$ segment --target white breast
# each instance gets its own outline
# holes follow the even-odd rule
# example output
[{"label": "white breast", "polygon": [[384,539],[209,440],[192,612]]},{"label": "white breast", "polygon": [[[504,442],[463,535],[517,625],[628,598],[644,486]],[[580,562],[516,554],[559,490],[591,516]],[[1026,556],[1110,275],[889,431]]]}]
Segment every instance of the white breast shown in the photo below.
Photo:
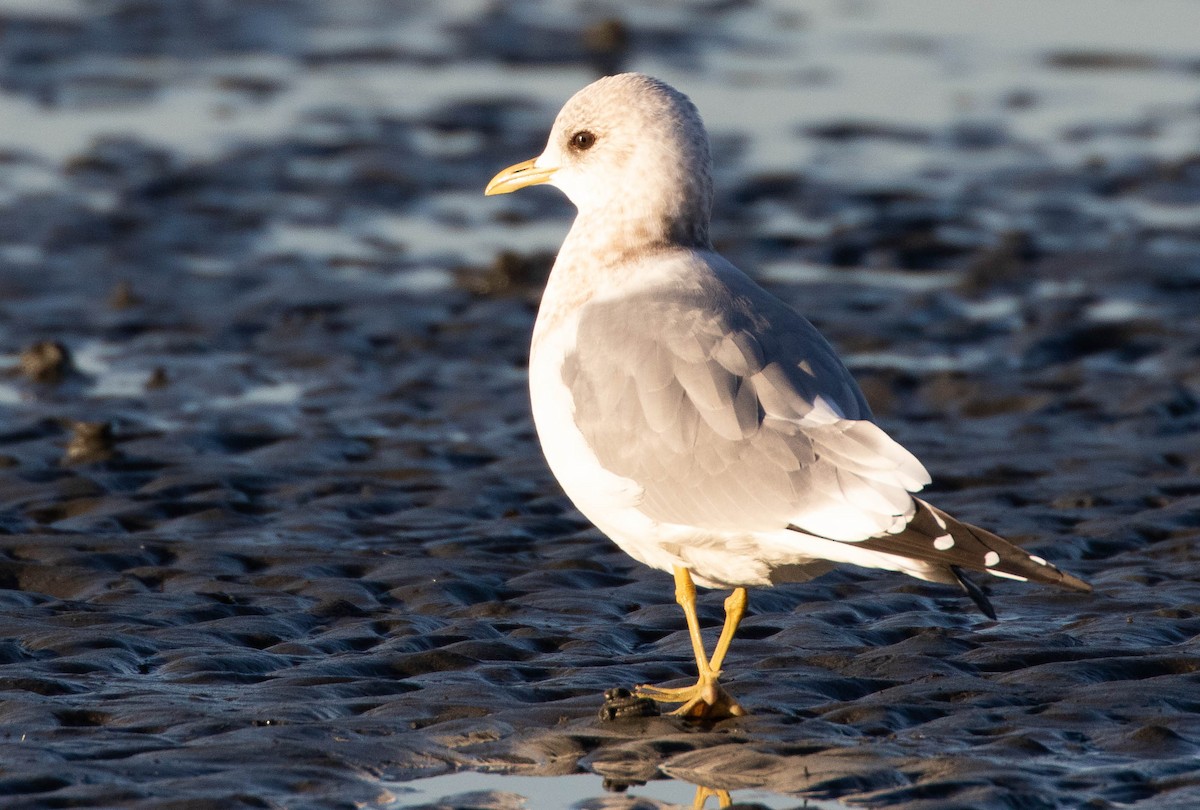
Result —
[{"label": "white breast", "polygon": [[546,460],[561,486],[578,509],[626,553],[643,564],[668,572],[678,566],[689,568],[698,584],[711,588],[769,584],[773,566],[808,559],[787,536],[782,547],[757,533],[712,532],[695,527],[656,522],[638,510],[643,488],[630,479],[612,473],[602,467],[574,421],[574,400],[562,377],[563,360],[575,345],[577,315],[560,316],[550,320],[539,317],[530,354],[529,375],[533,417]]},{"label": "white breast", "polygon": [[574,346],[578,314],[559,317],[549,330],[540,315],[530,353],[529,380],[533,418],[544,454],[553,473],[570,499],[583,514],[631,556],[644,564],[667,571],[683,561],[662,546],[664,532],[660,526],[637,510],[643,491],[634,481],[611,473],[602,467],[575,424],[573,398],[562,377],[563,360]]}]

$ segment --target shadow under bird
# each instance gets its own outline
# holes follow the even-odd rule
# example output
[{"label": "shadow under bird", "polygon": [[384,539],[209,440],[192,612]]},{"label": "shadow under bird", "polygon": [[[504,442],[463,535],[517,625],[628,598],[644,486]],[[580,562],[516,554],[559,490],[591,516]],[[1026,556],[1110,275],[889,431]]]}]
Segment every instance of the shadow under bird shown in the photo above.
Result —
[{"label": "shadow under bird", "polygon": [[[877,426],[859,386],[827,342],[810,323],[715,252],[709,240],[712,188],[708,139],[698,112],[687,97],[658,80],[637,73],[600,78],[574,95],[557,115],[542,155],[503,170],[486,186],[489,196],[543,183],[560,188],[579,210],[545,287],[532,338],[529,375],[534,422],[549,466],[576,507],[628,554],[645,564],[674,574],[677,600],[684,610],[699,672],[697,684],[683,688],[637,687],[637,695],[679,705],[676,714],[712,720],[745,713],[718,681],[724,660],[747,604],[747,588],[807,580],[840,563],[898,571],[932,582],[959,584],[987,616],[996,616],[984,593],[963,573],[967,570],[1090,592],[1089,584],[985,530],[958,520],[913,495],[931,481],[924,465]],[[695,608],[695,586],[730,589],[724,626],[711,658],[705,652]]]}]

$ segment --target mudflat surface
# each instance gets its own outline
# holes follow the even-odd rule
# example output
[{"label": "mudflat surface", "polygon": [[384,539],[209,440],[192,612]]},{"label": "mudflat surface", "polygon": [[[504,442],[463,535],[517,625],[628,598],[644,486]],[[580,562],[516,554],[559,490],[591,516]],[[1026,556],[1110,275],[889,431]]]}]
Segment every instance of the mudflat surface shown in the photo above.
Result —
[{"label": "mudflat surface", "polygon": [[[910,16],[872,4],[679,3],[566,12],[548,4],[238,2],[0,2],[0,535],[0,796],[5,807],[402,807],[405,781],[468,769],[545,776],[591,771],[617,786],[666,777],[702,785],[900,808],[1195,807],[1200,787],[1200,114],[1194,5],[1165,3],[1133,20],[1125,4],[1077,3],[1030,34],[1020,3],[975,20],[959,4],[919,3]],[[528,415],[524,362],[541,281],[571,210],[552,190],[486,201],[478,194],[496,169],[537,153],[559,103],[602,69],[652,71],[693,95],[713,130],[719,164],[715,232],[720,249],[811,318],[846,356],[885,425],[934,472],[929,499],[1091,580],[1091,597],[996,581],[983,582],[1002,617],[989,622],[954,590],[884,573],[844,569],[807,584],[757,593],[727,664],[728,686],[755,714],[702,730],[662,718],[602,722],[596,715],[608,687],[689,679],[694,665],[668,577],[631,562],[572,510],[544,467]],[[497,788],[426,806],[508,808],[520,798]],[[612,792],[579,807],[670,807]],[[724,593],[706,593],[701,617],[718,624]]]}]

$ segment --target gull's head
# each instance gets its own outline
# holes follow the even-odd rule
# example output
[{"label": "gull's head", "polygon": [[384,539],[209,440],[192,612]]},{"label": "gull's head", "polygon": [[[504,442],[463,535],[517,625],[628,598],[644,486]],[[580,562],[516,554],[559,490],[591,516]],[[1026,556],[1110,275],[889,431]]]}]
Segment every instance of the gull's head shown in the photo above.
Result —
[{"label": "gull's head", "polygon": [[706,244],[712,197],[711,168],[708,139],[697,109],[686,96],[660,81],[641,74],[631,73],[603,78],[582,89],[567,102],[557,116],[544,151],[537,158],[504,169],[487,185],[486,195],[506,193],[534,184],[550,184],[562,190],[580,211],[581,218],[604,217],[607,224],[626,230],[636,228],[648,240],[664,239],[691,244]]}]

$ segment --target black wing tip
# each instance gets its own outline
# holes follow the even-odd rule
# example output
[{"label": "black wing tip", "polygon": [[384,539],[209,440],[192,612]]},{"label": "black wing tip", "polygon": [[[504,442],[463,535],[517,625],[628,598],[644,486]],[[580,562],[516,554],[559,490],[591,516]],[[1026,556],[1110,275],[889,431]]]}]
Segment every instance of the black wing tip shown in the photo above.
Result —
[{"label": "black wing tip", "polygon": [[1057,584],[1070,590],[1082,593],[1092,593],[1094,590],[1093,586],[1088,582],[1067,572],[1059,570],[1062,578]]},{"label": "black wing tip", "polygon": [[[957,526],[965,530],[986,548],[996,553],[1004,562],[1005,573],[1028,582],[1059,587],[1078,592],[1090,593],[1094,590],[1089,583],[1063,570],[1039,557],[985,529],[951,518]],[[985,564],[984,567],[971,569],[996,575],[996,567]],[[920,502],[932,511],[936,509],[925,502]],[[945,518],[950,517],[944,513],[939,513]]]},{"label": "black wing tip", "polygon": [[971,599],[984,615],[993,620],[997,620],[997,615],[989,599],[975,582],[969,578],[959,566],[952,565],[948,566],[963,590]]}]

